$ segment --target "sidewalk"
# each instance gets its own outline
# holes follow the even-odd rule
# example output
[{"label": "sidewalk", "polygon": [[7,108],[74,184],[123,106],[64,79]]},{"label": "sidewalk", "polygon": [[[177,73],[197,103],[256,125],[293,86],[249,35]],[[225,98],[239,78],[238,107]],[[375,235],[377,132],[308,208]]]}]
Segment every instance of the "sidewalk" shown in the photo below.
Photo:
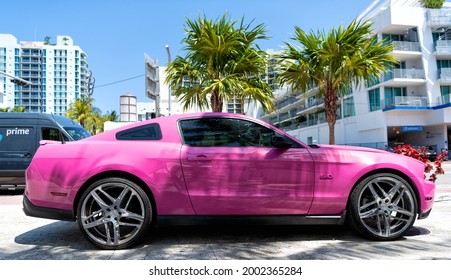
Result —
[{"label": "sidewalk", "polygon": [[447,186],[443,187],[445,186],[436,185],[436,189],[434,202],[445,201],[451,201],[451,187]]},{"label": "sidewalk", "polygon": [[442,187],[438,185],[437,185],[435,197],[434,202],[445,201],[451,201],[451,187]]},{"label": "sidewalk", "polygon": [[439,175],[437,176],[436,187],[436,191],[435,200],[433,200],[437,202],[440,201],[450,201],[451,199],[451,176],[448,174],[451,174],[451,160],[447,160],[449,161],[444,161],[442,164],[443,170],[444,168],[445,174],[443,175]]}]

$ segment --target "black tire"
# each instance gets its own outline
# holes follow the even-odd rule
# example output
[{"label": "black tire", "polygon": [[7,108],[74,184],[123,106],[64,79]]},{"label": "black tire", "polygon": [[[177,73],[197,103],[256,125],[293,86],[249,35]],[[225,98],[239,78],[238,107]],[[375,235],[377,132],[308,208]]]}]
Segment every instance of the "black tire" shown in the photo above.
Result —
[{"label": "black tire", "polygon": [[408,182],[399,176],[391,173],[381,173],[372,175],[366,178],[355,187],[351,193],[348,206],[349,217],[349,221],[352,226],[365,237],[373,240],[384,241],[388,241],[397,239],[404,235],[413,225],[417,216],[417,200],[414,191]]},{"label": "black tire", "polygon": [[94,183],[86,189],[82,195],[77,208],[77,218],[79,227],[88,240],[98,248],[112,250],[129,248],[139,242],[147,233],[151,225],[153,217],[152,205],[148,196],[138,185],[131,181],[121,178],[105,178]]}]

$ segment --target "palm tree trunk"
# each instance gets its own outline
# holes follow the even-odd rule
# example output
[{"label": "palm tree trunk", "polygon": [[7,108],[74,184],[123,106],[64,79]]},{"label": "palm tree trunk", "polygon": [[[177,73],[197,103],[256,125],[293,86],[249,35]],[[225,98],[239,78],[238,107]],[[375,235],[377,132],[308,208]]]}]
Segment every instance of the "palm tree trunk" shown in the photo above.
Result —
[{"label": "palm tree trunk", "polygon": [[332,92],[331,90],[327,89],[325,95],[325,110],[326,118],[329,128],[329,142],[330,146],[335,144],[335,125],[337,117],[337,103],[338,99],[337,95]]},{"label": "palm tree trunk", "polygon": [[221,97],[219,95],[217,90],[214,90],[211,95],[211,103],[212,111],[215,112],[222,112],[223,108],[223,101]]}]

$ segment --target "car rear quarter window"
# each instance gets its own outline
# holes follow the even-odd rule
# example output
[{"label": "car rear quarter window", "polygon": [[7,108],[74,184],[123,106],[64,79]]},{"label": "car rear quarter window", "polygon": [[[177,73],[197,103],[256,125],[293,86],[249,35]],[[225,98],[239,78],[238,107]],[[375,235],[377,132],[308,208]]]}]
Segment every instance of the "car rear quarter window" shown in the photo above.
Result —
[{"label": "car rear quarter window", "polygon": [[161,130],[159,125],[157,124],[147,124],[149,125],[145,125],[137,127],[136,127],[119,132],[116,135],[116,139],[119,140],[161,140],[162,138]]}]

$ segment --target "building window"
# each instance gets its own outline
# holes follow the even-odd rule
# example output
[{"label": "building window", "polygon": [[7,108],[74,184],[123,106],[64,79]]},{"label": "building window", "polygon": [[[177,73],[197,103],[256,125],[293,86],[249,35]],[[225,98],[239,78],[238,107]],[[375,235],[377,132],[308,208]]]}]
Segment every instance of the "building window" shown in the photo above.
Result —
[{"label": "building window", "polygon": [[355,116],[354,98],[352,97],[351,97],[343,100],[343,114],[344,118],[348,117]]},{"label": "building window", "polygon": [[380,90],[381,89],[377,88],[373,90],[370,90],[368,93],[369,96],[370,112],[376,111],[381,109],[380,104]]},{"label": "building window", "polygon": [[242,103],[242,99],[238,98],[233,98],[233,99],[228,101],[227,108],[227,112],[230,113],[237,113],[242,114],[243,112]]},{"label": "building window", "polygon": [[451,86],[447,85],[449,86],[442,86],[440,87],[442,99],[443,104],[447,104],[451,103],[450,97],[451,91]]}]

